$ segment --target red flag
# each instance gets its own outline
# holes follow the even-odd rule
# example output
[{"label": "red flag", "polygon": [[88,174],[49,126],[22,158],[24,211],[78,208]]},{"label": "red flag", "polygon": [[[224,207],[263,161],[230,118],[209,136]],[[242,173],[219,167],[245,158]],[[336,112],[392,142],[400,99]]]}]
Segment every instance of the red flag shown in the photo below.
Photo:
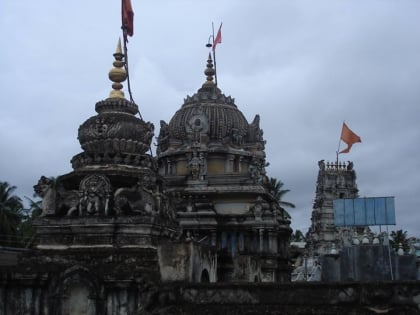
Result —
[{"label": "red flag", "polygon": [[344,123],[343,123],[341,135],[341,140],[347,144],[347,148],[339,152],[340,153],[348,153],[354,143],[361,142],[361,138],[357,135]]},{"label": "red flag", "polygon": [[213,51],[215,51],[216,45],[222,42],[222,38],[221,31],[222,24],[221,22],[219,29],[215,38],[213,42],[213,48],[212,46]]},{"label": "red flag", "polygon": [[124,39],[126,40],[127,35],[129,36],[133,36],[133,20],[134,14],[131,3],[131,0],[122,0],[122,26],[124,34]]}]

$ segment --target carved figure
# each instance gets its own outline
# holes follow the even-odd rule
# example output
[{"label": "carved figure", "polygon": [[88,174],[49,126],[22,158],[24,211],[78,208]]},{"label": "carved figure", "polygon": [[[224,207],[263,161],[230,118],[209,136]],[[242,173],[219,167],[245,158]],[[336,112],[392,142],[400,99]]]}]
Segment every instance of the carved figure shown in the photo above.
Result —
[{"label": "carved figure", "polygon": [[42,198],[42,211],[41,216],[54,215],[56,210],[56,196],[55,181],[42,175],[38,182],[34,187],[35,193]]},{"label": "carved figure", "polygon": [[169,126],[164,120],[160,120],[160,131],[159,135],[157,139],[158,143],[157,152],[158,154],[167,150],[169,146]]},{"label": "carved figure", "polygon": [[255,183],[260,182],[261,182],[262,178],[262,173],[266,172],[265,171],[263,168],[262,164],[257,158],[253,157],[249,165],[248,170],[249,174],[251,178]]},{"label": "carved figure", "polygon": [[143,183],[139,181],[135,186],[128,188],[125,187],[117,189],[114,194],[114,209],[117,214],[128,213],[148,214],[152,214],[156,213],[156,203],[151,191],[144,187]]},{"label": "carved figure", "polygon": [[324,160],[320,160],[319,162],[318,160],[318,165],[320,170],[325,170],[325,164]]},{"label": "carved figure", "polygon": [[149,148],[151,144],[154,133],[154,126],[151,122],[147,122],[146,125],[147,129],[145,135],[145,143],[147,144],[147,148]]},{"label": "carved figure", "polygon": [[260,116],[258,115],[257,114],[251,124],[249,124],[248,129],[248,142],[255,143],[257,144],[259,150],[260,149],[264,149],[265,145],[265,142],[263,138],[263,131],[260,127]]},{"label": "carved figure", "polygon": [[195,109],[193,114],[186,124],[186,128],[187,136],[194,144],[200,144],[201,142],[202,134],[206,134],[208,131],[208,119],[206,115],[202,110],[201,108],[197,108],[199,109]]},{"label": "carved figure", "polygon": [[78,192],[73,190],[67,190],[62,187],[56,183],[56,180],[42,176],[38,182],[34,187],[35,193],[42,198],[42,211],[41,216],[44,216],[60,214],[62,212],[73,212],[77,210],[79,202]]},{"label": "carved figure", "polygon": [[322,197],[318,197],[320,198],[316,198],[314,203],[313,205],[313,209],[317,209],[322,207],[324,200]]},{"label": "carved figure", "polygon": [[202,152],[201,151],[199,155],[200,165],[200,169],[199,173],[200,177],[200,180],[204,180],[204,178],[207,173],[207,160],[204,153]]},{"label": "carved figure", "polygon": [[193,156],[189,162],[188,166],[190,170],[191,175],[193,180],[199,180],[200,178],[200,174],[203,174],[204,159],[202,154],[201,153],[199,158],[197,155],[197,153],[195,150],[193,153]]},{"label": "carved figure", "polygon": [[93,175],[85,177],[81,182],[80,185],[80,196],[81,194],[79,209],[79,215],[83,215],[86,213],[90,215],[98,215],[102,214],[107,215],[109,214],[109,205],[110,183],[108,178],[102,175]]}]

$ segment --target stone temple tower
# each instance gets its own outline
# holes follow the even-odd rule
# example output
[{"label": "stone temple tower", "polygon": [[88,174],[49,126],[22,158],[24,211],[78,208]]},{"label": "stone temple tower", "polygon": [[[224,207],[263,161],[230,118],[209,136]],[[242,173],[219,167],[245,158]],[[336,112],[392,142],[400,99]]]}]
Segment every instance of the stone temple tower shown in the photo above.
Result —
[{"label": "stone temple tower", "polygon": [[187,96],[182,106],[174,115],[168,124],[162,120],[158,143],[158,157],[159,173],[164,179],[166,192],[173,198],[177,219],[185,237],[216,248],[218,260],[217,265],[217,281],[261,281],[270,282],[287,280],[289,276],[287,257],[288,243],[291,231],[284,211],[269,193],[268,180],[265,169],[267,165],[265,158],[263,132],[260,127],[260,119],[257,114],[250,124],[235,104],[232,97],[224,95],[213,81],[214,71],[210,54],[205,71],[206,80],[200,89],[193,96]]},{"label": "stone temple tower", "polygon": [[334,222],[333,200],[341,198],[358,198],[358,191],[356,183],[356,172],[354,171],[352,162],[336,162],[332,163],[322,160],[318,162],[319,169],[316,188],[316,194],[311,217],[312,224],[309,230],[309,243],[314,254],[324,254],[329,253],[333,245],[337,247],[341,246],[341,242],[338,242],[339,236],[339,229],[335,227]]},{"label": "stone temple tower", "polygon": [[43,215],[34,222],[36,233],[32,252],[23,258],[19,266],[26,274],[27,279],[42,286],[45,293],[39,293],[36,304],[44,309],[36,314],[131,314],[147,301],[145,288],[160,280],[157,247],[161,242],[176,239],[177,229],[172,210],[167,200],[162,194],[154,158],[148,153],[154,130],[153,124],[136,117],[138,106],[124,97],[121,83],[127,78],[123,65],[123,56],[119,42],[115,55],[114,66],[109,73],[113,89],[108,98],[95,104],[97,114],[87,119],[78,129],[78,138],[83,151],[72,158],[73,172],[53,178],[42,177],[34,188],[42,198]]}]

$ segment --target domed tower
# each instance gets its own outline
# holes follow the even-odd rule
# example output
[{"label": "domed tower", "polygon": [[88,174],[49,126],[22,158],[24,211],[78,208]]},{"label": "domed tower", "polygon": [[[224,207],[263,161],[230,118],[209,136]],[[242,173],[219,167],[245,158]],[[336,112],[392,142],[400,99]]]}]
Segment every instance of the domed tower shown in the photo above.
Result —
[{"label": "domed tower", "polygon": [[63,248],[80,246],[87,247],[103,246],[134,247],[157,246],[159,239],[174,235],[176,230],[170,205],[161,193],[161,182],[158,177],[156,163],[153,157],[148,152],[154,133],[154,125],[135,116],[139,112],[136,104],[124,97],[122,82],[126,79],[127,75],[124,66],[124,57],[119,40],[112,67],[109,74],[113,89],[107,99],[97,102],[95,107],[97,114],[87,119],[78,129],[78,138],[83,151],[72,158],[73,171],[53,179],[42,176],[35,188],[36,192],[43,198],[43,207],[42,218],[37,222],[38,247],[48,247],[59,243]]},{"label": "domed tower", "polygon": [[213,81],[214,71],[210,53],[205,71],[206,80],[200,89],[193,96],[187,96],[181,108],[177,111],[168,124],[162,120],[157,149],[159,173],[164,179],[166,193],[174,199],[177,219],[186,237],[216,247],[218,251],[218,281],[284,281],[288,279],[287,252],[288,242],[291,230],[283,209],[278,204],[268,190],[268,180],[265,169],[267,165],[265,158],[263,133],[258,114],[250,124],[230,96],[225,96]]}]

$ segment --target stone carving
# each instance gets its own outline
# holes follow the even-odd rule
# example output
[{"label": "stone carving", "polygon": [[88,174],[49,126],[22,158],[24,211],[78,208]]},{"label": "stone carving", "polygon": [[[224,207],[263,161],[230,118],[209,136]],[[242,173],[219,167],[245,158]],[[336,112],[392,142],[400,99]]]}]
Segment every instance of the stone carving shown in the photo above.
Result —
[{"label": "stone carving", "polygon": [[260,159],[254,156],[250,162],[248,169],[249,175],[254,182],[257,183],[265,184],[269,181],[267,175],[266,177],[266,172],[265,167],[269,165],[269,163],[266,163],[264,159]]},{"label": "stone carving", "polygon": [[160,131],[159,135],[157,139],[158,142],[157,153],[158,154],[167,150],[169,146],[169,125],[163,120],[161,120],[160,123]]},{"label": "stone carving", "polygon": [[261,220],[263,215],[265,214],[265,211],[270,209],[270,205],[264,201],[262,197],[260,196],[258,196],[255,201],[251,208],[250,207],[250,212],[254,214],[256,220]]},{"label": "stone carving", "polygon": [[263,138],[263,131],[260,127],[260,116],[258,115],[257,114],[251,124],[249,124],[248,131],[248,142],[252,143],[256,143],[259,150],[264,150],[266,141]]},{"label": "stone carving", "polygon": [[91,125],[89,129],[85,130],[88,136],[97,137],[104,137],[108,138],[110,137],[114,137],[116,133],[120,130],[121,126],[121,124],[115,122],[115,118],[110,118],[106,119],[102,117],[98,117],[95,121],[95,123]]},{"label": "stone carving", "polygon": [[146,144],[149,149],[153,138],[154,132],[154,124],[150,122],[146,122],[145,124],[146,128],[145,137],[145,144]]},{"label": "stone carving", "polygon": [[41,216],[51,215],[55,214],[56,208],[56,196],[55,181],[42,175],[38,182],[34,187],[35,193],[42,198],[42,211]]},{"label": "stone carving", "polygon": [[208,123],[208,119],[204,112],[199,108],[194,111],[194,112],[190,119],[187,121],[186,126],[187,137],[194,143],[201,143],[201,135],[207,133],[209,127]]},{"label": "stone carving", "polygon": [[313,209],[317,209],[322,207],[324,200],[322,197],[318,197],[320,198],[316,198],[313,205]]},{"label": "stone carving", "polygon": [[243,131],[245,130],[238,129],[236,128],[232,128],[232,143],[236,145],[240,145],[244,144],[244,138],[246,134],[247,133]]},{"label": "stone carving", "polygon": [[[114,194],[114,209],[117,214],[130,213],[135,213],[145,215],[149,215],[156,214],[159,209],[161,204],[161,200],[159,191],[155,192],[147,188],[148,184],[145,184],[145,180],[139,180],[135,186],[129,188],[125,187],[117,189]],[[157,195],[159,203],[157,203],[153,195]]]},{"label": "stone carving", "polygon": [[42,176],[38,182],[34,187],[35,193],[42,198],[42,211],[41,216],[55,215],[63,212],[71,213],[77,211],[79,203],[79,196],[77,191],[73,190],[65,190],[62,186],[58,185],[55,179],[44,177],[46,176]]},{"label": "stone carving", "polygon": [[324,160],[320,160],[319,162],[318,160],[318,165],[320,170],[325,170],[325,164]]},{"label": "stone carving", "polygon": [[196,151],[194,151],[193,154],[192,158],[189,160],[188,165],[191,175],[192,179],[195,180],[203,180],[206,173],[207,172],[206,161],[205,156],[204,158],[204,153],[200,153],[198,156]]},{"label": "stone carving", "polygon": [[[109,215],[109,209],[110,192],[111,188],[109,179],[105,176],[101,175],[91,175],[86,177],[81,181],[80,186],[80,194],[79,215],[85,215],[83,214],[94,215]],[[67,214],[73,214],[71,211]]]}]

